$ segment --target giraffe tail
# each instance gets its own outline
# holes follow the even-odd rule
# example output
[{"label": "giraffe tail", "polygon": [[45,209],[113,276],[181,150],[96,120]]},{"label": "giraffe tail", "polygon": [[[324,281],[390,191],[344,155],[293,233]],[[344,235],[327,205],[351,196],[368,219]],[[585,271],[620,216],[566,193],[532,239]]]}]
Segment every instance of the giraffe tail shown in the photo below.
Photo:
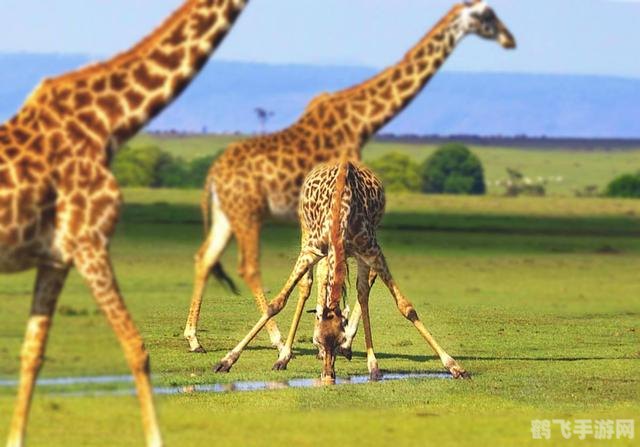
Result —
[{"label": "giraffe tail", "polygon": [[344,234],[345,228],[343,228],[342,204],[347,182],[349,172],[351,165],[350,161],[343,160],[339,164],[332,200],[331,209],[331,218],[329,255],[330,271],[332,279],[330,283],[329,298],[328,305],[329,309],[335,309],[343,295],[347,271],[346,257],[344,243]]},{"label": "giraffe tail", "polygon": [[[200,204],[203,218],[204,233],[205,239],[211,229],[212,221],[212,215],[211,211],[213,200],[213,178],[210,174],[206,180],[205,185]],[[240,292],[237,286],[233,280],[225,271],[220,261],[216,261],[210,271],[210,275],[214,277],[217,281],[230,290],[234,295],[240,295]]]},{"label": "giraffe tail", "polygon": [[200,205],[203,218],[203,223],[204,237],[206,238],[208,234],[211,229],[212,220],[211,215],[211,210],[213,195],[212,189],[213,183],[212,175],[208,175],[206,179],[203,192],[201,198]]},{"label": "giraffe tail", "polygon": [[236,295],[240,295],[240,291],[235,283],[232,278],[230,278],[223,268],[222,264],[218,260],[213,266],[210,271],[211,276],[212,276],[221,284],[229,289],[232,293]]}]

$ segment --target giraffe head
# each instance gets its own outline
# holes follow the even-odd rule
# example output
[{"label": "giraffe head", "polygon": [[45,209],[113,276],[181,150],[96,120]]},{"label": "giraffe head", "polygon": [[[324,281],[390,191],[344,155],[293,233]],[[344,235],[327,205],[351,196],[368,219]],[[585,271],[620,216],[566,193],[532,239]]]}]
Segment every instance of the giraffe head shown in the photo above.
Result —
[{"label": "giraffe head", "polygon": [[497,16],[493,9],[483,0],[471,0],[459,6],[462,31],[467,34],[475,34],[483,38],[499,42],[502,47],[508,49],[512,49],[516,47],[516,42],[513,35]]},{"label": "giraffe head", "polygon": [[321,378],[324,382],[335,382],[335,368],[334,368],[336,356],[340,351],[342,345],[346,343],[346,337],[345,328],[348,323],[346,313],[344,315],[339,306],[332,308],[327,306],[318,308],[316,312],[316,320],[313,338],[313,342],[319,351],[319,356],[323,362],[323,366]]}]

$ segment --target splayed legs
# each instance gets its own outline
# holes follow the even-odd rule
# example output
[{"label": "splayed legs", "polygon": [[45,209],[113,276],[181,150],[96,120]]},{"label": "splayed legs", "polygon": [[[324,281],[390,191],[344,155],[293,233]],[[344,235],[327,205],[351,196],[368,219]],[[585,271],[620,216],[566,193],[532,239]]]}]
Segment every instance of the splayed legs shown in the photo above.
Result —
[{"label": "splayed legs", "polygon": [[[401,292],[395,283],[389,271],[386,261],[380,248],[377,246],[365,255],[359,256],[371,269],[375,271],[385,284],[394,298],[397,307],[400,312],[406,319],[410,321],[441,360],[445,368],[450,371],[454,378],[465,378],[469,376],[467,372],[449,355],[445,351],[436,341],[420,320],[416,311],[413,305]],[[363,321],[364,319],[364,308],[363,310]]]},{"label": "splayed legs", "polygon": [[273,317],[279,313],[284,308],[291,293],[297,284],[320,259],[319,255],[310,251],[303,251],[300,255],[292,272],[284,287],[277,296],[266,307],[266,311],[245,338],[214,367],[214,372],[228,372],[238,359],[245,348],[268,322]]}]

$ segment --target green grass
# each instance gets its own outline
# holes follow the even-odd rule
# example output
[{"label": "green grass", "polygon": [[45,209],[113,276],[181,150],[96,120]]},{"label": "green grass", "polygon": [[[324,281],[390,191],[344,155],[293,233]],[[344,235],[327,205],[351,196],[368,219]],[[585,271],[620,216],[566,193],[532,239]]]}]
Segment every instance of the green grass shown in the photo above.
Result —
[{"label": "green grass", "polygon": [[[379,236],[396,279],[441,344],[474,375],[471,381],[419,380],[327,388],[213,395],[184,395],[156,399],[167,445],[182,446],[217,445],[387,445],[502,446],[541,445],[530,437],[531,419],[630,419],[640,414],[640,241],[638,237],[640,201],[559,198],[531,199],[435,197],[403,195],[389,197],[389,212]],[[192,257],[201,240],[197,191],[163,191],[125,190],[128,204],[113,246],[114,261],[126,300],[150,349],[155,384],[164,385],[316,377],[321,372],[310,341],[312,318],[305,313],[296,346],[298,354],[286,372],[276,373],[269,370],[276,356],[264,333],[248,349],[229,375],[214,375],[209,368],[243,336],[258,316],[247,288],[237,298],[213,283],[208,290],[202,311],[201,340],[210,354],[190,355],[181,336],[192,286]],[[142,443],[138,405],[133,397],[59,397],[38,388],[29,429],[30,446],[94,445],[131,446]],[[43,371],[45,377],[128,373],[121,351],[78,276],[72,274],[59,304],[76,311],[57,314]],[[377,284],[372,291],[372,323],[380,367],[385,371],[439,371],[441,366],[413,328],[401,318],[384,288]],[[18,377],[18,355],[29,307],[34,272],[2,277],[0,292],[0,378]],[[298,248],[297,226],[268,224],[263,237],[265,285],[272,297],[291,270]],[[355,342],[354,361],[337,360],[339,376],[367,373],[361,331]],[[0,387],[0,439],[6,435],[15,391]],[[552,445],[600,445],[561,438],[556,428]],[[292,303],[276,321],[285,331],[293,309]],[[236,250],[233,244],[223,260],[233,272]],[[612,441],[605,445],[635,445],[630,441]]]},{"label": "green grass", "polygon": [[[503,148],[470,147],[481,158],[485,171],[485,175],[489,185],[489,194],[501,194],[504,190],[494,182],[507,179],[506,168],[518,169],[533,180],[542,177],[546,179],[554,178],[547,183],[547,194],[554,196],[573,196],[576,190],[581,190],[590,185],[596,185],[603,191],[607,184],[620,174],[636,171],[640,165],[640,150],[606,151],[548,150]],[[212,154],[226,147],[229,143],[247,137],[230,135],[181,137],[163,137],[148,135],[141,135],[132,141],[131,145],[156,145],[176,156],[180,156],[188,160],[198,157]],[[436,150],[435,146],[372,141],[363,150],[364,161],[371,161],[391,151],[396,151],[410,155],[415,161],[422,162]]]}]

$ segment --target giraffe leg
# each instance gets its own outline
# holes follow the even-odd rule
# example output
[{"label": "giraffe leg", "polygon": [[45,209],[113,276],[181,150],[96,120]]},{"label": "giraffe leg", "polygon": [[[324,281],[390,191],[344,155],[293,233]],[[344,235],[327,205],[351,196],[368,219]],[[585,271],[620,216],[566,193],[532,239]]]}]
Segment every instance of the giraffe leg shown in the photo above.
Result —
[{"label": "giraffe leg", "polygon": [[367,365],[371,380],[376,381],[380,380],[382,377],[374,351],[369,310],[369,301],[370,291],[373,284],[370,266],[360,260],[358,260],[358,267],[357,286],[358,300],[361,310],[365,336],[365,343],[367,355]]},{"label": "giraffe leg", "polygon": [[[349,323],[345,330],[346,341],[340,346],[340,353],[351,360],[352,352],[352,347],[353,341],[357,333],[360,320],[362,316],[362,311],[360,301],[356,300],[353,310],[349,313],[348,319]],[[377,275],[373,270],[369,269],[370,272],[368,277],[369,289],[374,285]]]},{"label": "giraffe leg", "polygon": [[[260,312],[264,315],[267,310],[267,302],[264,291],[259,266],[259,248],[260,226],[258,222],[251,221],[243,223],[240,231],[236,231],[236,237],[238,241],[241,259],[240,264],[240,273],[250,288]],[[267,322],[267,328],[272,345],[276,347],[279,351],[283,348],[282,337],[275,321],[269,319]]]},{"label": "giraffe leg", "polygon": [[17,400],[11,425],[7,447],[18,447],[23,445],[30,405],[36,379],[42,364],[49,331],[57,302],[68,273],[68,268],[58,269],[44,265],[39,267],[36,280],[33,301],[21,354],[21,363],[20,380]]},{"label": "giraffe leg", "polygon": [[417,312],[412,304],[402,293],[397,286],[390,273],[386,261],[380,248],[376,246],[368,255],[362,258],[380,277],[391,293],[401,314],[411,322],[441,360],[445,368],[450,371],[454,378],[468,378],[469,374],[449,355],[445,351],[436,341],[431,334],[419,319]]},{"label": "giraffe leg", "polygon": [[313,269],[310,268],[302,278],[299,283],[299,298],[294,316],[286,342],[283,348],[280,352],[278,360],[273,366],[273,370],[286,370],[288,364],[292,357],[292,348],[301,317],[306,303],[310,295],[313,284]]},{"label": "giraffe leg", "polygon": [[139,401],[141,405],[143,424],[147,446],[162,446],[161,436],[154,408],[150,378],[149,356],[147,351],[121,296],[106,247],[99,247],[92,241],[78,244],[74,257],[74,263],[77,269],[87,282],[99,307],[103,312],[121,344],[127,361],[134,377]]},{"label": "giraffe leg", "polygon": [[300,255],[292,272],[283,288],[277,296],[268,304],[264,313],[244,339],[217,364],[213,368],[215,372],[228,372],[238,359],[245,348],[268,322],[272,318],[280,312],[284,308],[291,293],[297,284],[318,261],[321,257],[317,254],[309,251],[303,251]]},{"label": "giraffe leg", "polygon": [[217,202],[213,205],[212,215],[213,217],[213,224],[207,238],[196,255],[195,260],[195,275],[194,286],[189,313],[184,332],[184,337],[188,341],[190,348],[190,352],[198,353],[202,353],[206,352],[200,343],[197,337],[197,329],[204,292],[211,270],[218,261],[225,249],[231,236],[231,227],[229,221]]}]

